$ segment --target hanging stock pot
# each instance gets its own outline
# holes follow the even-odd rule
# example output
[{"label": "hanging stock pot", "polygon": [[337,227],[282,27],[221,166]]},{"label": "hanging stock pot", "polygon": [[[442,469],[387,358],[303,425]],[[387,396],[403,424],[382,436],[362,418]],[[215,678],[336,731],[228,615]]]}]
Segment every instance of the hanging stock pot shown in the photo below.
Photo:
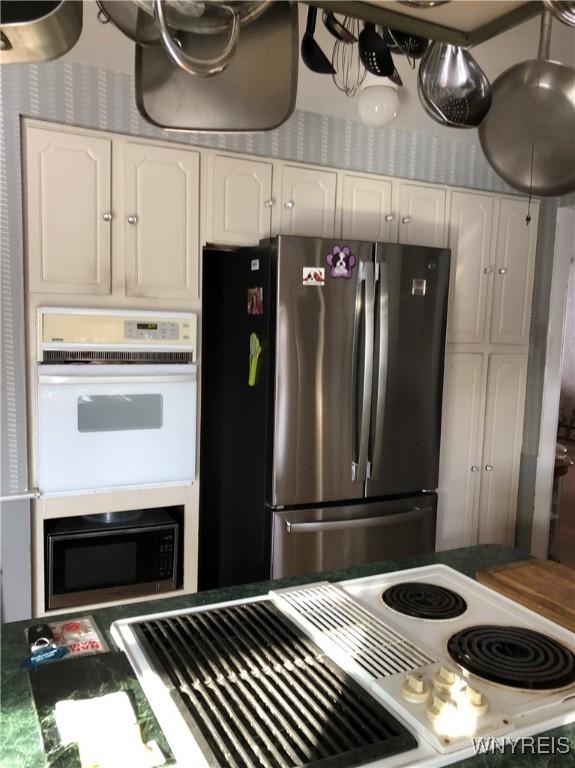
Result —
[{"label": "hanging stock pot", "polygon": [[[97,0],[101,12],[98,19],[103,22],[112,21],[122,32],[139,45],[161,45],[170,61],[191,75],[206,77],[222,72],[228,65],[235,51],[239,38],[241,27],[255,20],[268,9],[272,0],[207,0],[203,2],[192,0]],[[206,55],[196,56],[184,49],[178,37],[178,31],[197,35],[213,37],[213,43],[206,47],[205,40],[201,47]]]}]

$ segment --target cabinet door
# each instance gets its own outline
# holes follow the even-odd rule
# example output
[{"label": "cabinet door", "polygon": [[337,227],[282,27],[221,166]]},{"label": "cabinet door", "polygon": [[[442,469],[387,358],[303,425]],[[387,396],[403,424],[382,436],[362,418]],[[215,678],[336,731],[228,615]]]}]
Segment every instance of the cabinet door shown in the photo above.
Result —
[{"label": "cabinet door", "polygon": [[259,240],[271,235],[272,175],[273,164],[269,162],[250,160],[223,155],[216,155],[211,158],[211,205],[212,239],[214,243],[226,243],[238,245],[248,245],[257,244]]},{"label": "cabinet door", "polygon": [[477,511],[481,474],[480,470],[483,417],[483,354],[447,353],[445,361],[445,366],[438,494],[438,510],[436,546],[438,550],[477,544]]},{"label": "cabinet door", "polygon": [[527,359],[527,354],[495,354],[490,356],[488,376],[479,518],[479,543],[495,543],[513,545],[514,539],[520,455],[522,440]]},{"label": "cabinet door", "polygon": [[346,239],[356,239],[372,241],[397,242],[397,214],[393,211],[392,200],[392,181],[349,175],[344,175],[343,183],[342,237]]},{"label": "cabinet door", "polygon": [[474,194],[463,192],[453,192],[451,200],[448,244],[451,250],[450,292],[447,342],[480,343],[485,340],[486,324],[486,306],[489,282],[493,269],[490,258],[492,222],[494,201],[492,196]]},{"label": "cabinet door", "polygon": [[446,193],[444,189],[423,186],[415,184],[401,183],[400,190],[399,215],[399,232],[398,239],[400,243],[441,247],[445,245],[445,219]]},{"label": "cabinet door", "polygon": [[52,292],[78,294],[109,294],[111,289],[111,142],[107,139],[30,127],[26,127],[24,137],[25,187],[24,204],[28,261],[29,289],[33,292]]},{"label": "cabinet door", "polygon": [[194,151],[127,142],[124,147],[124,212],[126,267],[126,291],[128,296],[198,299],[199,293],[199,211],[200,154]]},{"label": "cabinet door", "polygon": [[503,198],[500,201],[495,253],[494,284],[491,330],[490,337],[492,343],[528,344],[531,313],[531,306],[536,246],[537,242],[538,204],[532,204],[530,225],[526,225],[527,201],[523,199],[514,200]]},{"label": "cabinet door", "polygon": [[296,166],[284,165],[282,169],[281,198],[281,213],[280,230],[281,234],[323,237],[335,237],[335,214],[337,173]]}]

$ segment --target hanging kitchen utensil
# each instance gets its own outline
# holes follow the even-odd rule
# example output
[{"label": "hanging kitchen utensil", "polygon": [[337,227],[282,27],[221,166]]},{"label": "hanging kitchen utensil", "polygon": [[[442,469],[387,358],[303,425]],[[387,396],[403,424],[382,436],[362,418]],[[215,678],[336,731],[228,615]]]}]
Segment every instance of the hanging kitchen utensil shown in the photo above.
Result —
[{"label": "hanging kitchen utensil", "polygon": [[553,14],[558,20],[571,27],[575,27],[575,1],[571,0],[543,0],[545,5]]},{"label": "hanging kitchen utensil", "polygon": [[542,196],[556,196],[575,191],[575,69],[549,60],[550,41],[552,18],[548,10],[542,16],[538,58],[517,64],[500,75],[493,84],[492,106],[479,131],[481,145],[487,159],[496,172],[516,190]]},{"label": "hanging kitchen utensil", "polygon": [[479,125],[488,111],[491,103],[491,89],[487,77],[469,52],[460,47],[444,43],[435,42],[428,49],[420,65],[418,75],[418,93],[422,104],[427,112],[435,121],[452,127],[463,128],[475,127]]},{"label": "hanging kitchen utensil", "polygon": [[357,37],[350,32],[345,23],[341,23],[335,16],[334,12],[324,10],[322,16],[323,23],[328,30],[338,41],[349,44],[357,42]]},{"label": "hanging kitchen utensil", "polygon": [[103,24],[110,22],[135,43],[142,45],[158,45],[160,41],[159,31],[152,16],[146,13],[132,0],[96,0],[99,8],[98,21]]},{"label": "hanging kitchen utensil", "polygon": [[391,52],[407,56],[408,58],[415,59],[421,58],[429,47],[430,40],[414,35],[387,28],[383,28],[383,36]]},{"label": "hanging kitchen utensil", "polygon": [[36,2],[8,2],[4,0],[0,5],[0,64],[37,62],[52,60],[61,56],[67,52],[75,45],[81,34],[83,18],[83,3],[76,0],[71,0]]},{"label": "hanging kitchen utensil", "polygon": [[[255,20],[270,7],[272,0],[217,0],[162,0],[167,24],[173,28],[197,34],[223,34],[229,31],[229,13],[230,9],[238,14],[241,26],[245,26]],[[150,16],[154,18],[157,0],[133,0],[137,5]]]},{"label": "hanging kitchen utensil", "polygon": [[306,29],[302,38],[301,45],[301,53],[302,59],[306,65],[311,71],[322,74],[334,74],[333,66],[320,47],[314,38],[317,15],[317,8],[313,6],[309,6],[307,16]]},{"label": "hanging kitchen utensil", "polygon": [[[211,78],[190,77],[185,71],[168,59],[161,46],[136,46],[136,103],[141,114],[148,122],[166,129],[189,131],[260,131],[273,129],[286,120],[294,109],[297,83],[298,45],[297,3],[273,2],[267,11],[242,29],[236,52],[225,70]],[[178,31],[178,36],[185,50],[193,50],[196,46],[198,55],[203,54],[207,46],[220,45],[217,35],[201,35]]]},{"label": "hanging kitchen utensil", "polygon": [[334,70],[333,79],[337,88],[351,98],[355,96],[366,77],[367,72],[360,58],[357,40],[359,35],[361,22],[357,18],[345,17],[342,24],[355,37],[356,43],[345,43],[338,39],[334,45],[332,63]]},{"label": "hanging kitchen utensil", "polygon": [[367,71],[377,76],[384,77],[388,77],[394,73],[395,67],[391,54],[385,41],[377,32],[374,24],[366,22],[358,40],[360,57]]}]

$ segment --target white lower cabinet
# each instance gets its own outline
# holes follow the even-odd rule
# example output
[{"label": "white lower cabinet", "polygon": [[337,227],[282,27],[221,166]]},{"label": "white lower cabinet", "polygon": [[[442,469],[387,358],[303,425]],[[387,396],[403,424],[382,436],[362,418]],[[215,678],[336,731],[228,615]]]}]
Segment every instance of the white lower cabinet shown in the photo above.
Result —
[{"label": "white lower cabinet", "polygon": [[527,369],[527,354],[492,354],[489,359],[481,489],[479,512],[479,543],[495,543],[513,545],[514,539],[520,455],[522,441],[526,377]]},{"label": "white lower cabinet", "polygon": [[445,369],[436,548],[441,550],[481,543],[513,544],[514,539],[519,467],[522,438],[527,360],[527,354],[489,354],[456,352],[446,354]]},{"label": "white lower cabinet", "polygon": [[477,511],[481,478],[480,465],[484,406],[484,356],[480,354],[453,353],[445,356],[442,433],[441,440],[439,480],[439,500],[436,543],[439,550],[471,545],[477,542]]}]

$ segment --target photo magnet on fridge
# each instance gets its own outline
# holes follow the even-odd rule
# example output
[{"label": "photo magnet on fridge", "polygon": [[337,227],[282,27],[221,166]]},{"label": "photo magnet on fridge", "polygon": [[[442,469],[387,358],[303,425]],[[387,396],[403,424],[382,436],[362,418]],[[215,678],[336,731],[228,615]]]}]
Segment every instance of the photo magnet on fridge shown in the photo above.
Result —
[{"label": "photo magnet on fridge", "polygon": [[310,286],[324,286],[325,282],[325,269],[322,267],[303,267],[303,272],[302,279],[303,285]]},{"label": "photo magnet on fridge", "polygon": [[247,311],[249,315],[263,315],[263,287],[256,287],[248,288],[247,303]]},{"label": "photo magnet on fridge", "polygon": [[327,256],[327,261],[331,268],[330,273],[331,278],[340,278],[349,279],[352,277],[353,269],[356,263],[356,258],[351,252],[349,246],[342,246],[335,245]]}]

